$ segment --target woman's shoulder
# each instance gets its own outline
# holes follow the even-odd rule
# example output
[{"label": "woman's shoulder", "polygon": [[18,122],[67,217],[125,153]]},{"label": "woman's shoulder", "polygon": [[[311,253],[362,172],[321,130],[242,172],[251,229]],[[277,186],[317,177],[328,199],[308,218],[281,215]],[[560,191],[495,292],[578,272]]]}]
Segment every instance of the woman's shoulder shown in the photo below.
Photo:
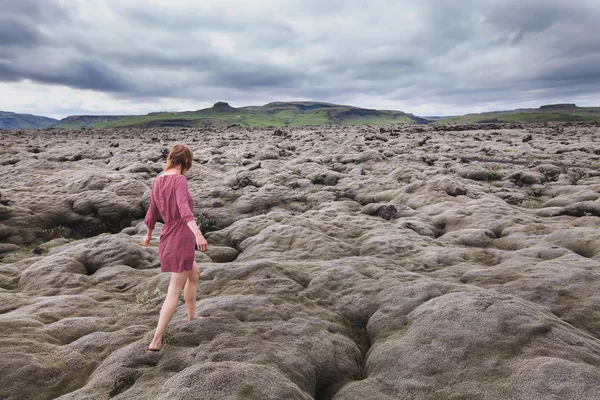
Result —
[{"label": "woman's shoulder", "polygon": [[173,178],[176,179],[178,181],[183,182],[187,182],[187,177],[186,179],[185,175],[179,174],[175,174],[177,175]]},{"label": "woman's shoulder", "polygon": [[[152,184],[152,187],[161,186],[177,185],[186,182],[187,184],[187,180],[184,175],[176,174],[167,174],[161,173],[155,177]],[[183,177],[183,179],[180,178]]]},{"label": "woman's shoulder", "polygon": [[187,188],[188,183],[187,179],[184,175],[178,174],[171,174],[173,175],[168,175],[166,179],[175,186],[186,186]]},{"label": "woman's shoulder", "polygon": [[168,174],[160,173],[160,174],[156,176],[155,180],[162,177],[162,178],[166,180],[166,179],[181,180],[181,178],[182,178],[187,181],[187,179],[184,175],[180,174]]}]

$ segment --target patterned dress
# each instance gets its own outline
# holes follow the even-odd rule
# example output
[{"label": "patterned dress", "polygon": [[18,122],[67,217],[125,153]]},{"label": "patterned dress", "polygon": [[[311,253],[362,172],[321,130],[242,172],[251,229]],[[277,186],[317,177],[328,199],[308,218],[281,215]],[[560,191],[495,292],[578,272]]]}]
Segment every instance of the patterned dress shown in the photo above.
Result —
[{"label": "patterned dress", "polygon": [[159,242],[159,256],[162,272],[177,272],[190,271],[193,267],[195,248],[195,236],[186,224],[194,219],[193,208],[193,199],[188,189],[188,183],[186,177],[180,174],[158,175],[153,182],[150,200],[150,205],[144,221],[149,229],[154,229],[158,216],[161,216],[164,223]]}]

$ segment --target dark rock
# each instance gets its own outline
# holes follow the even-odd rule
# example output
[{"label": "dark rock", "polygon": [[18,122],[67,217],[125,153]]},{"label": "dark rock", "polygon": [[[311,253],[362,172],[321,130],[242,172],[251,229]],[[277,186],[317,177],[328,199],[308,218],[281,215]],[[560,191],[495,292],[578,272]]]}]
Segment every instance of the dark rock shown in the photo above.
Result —
[{"label": "dark rock", "polygon": [[388,142],[389,139],[386,137],[380,134],[370,134],[372,135],[365,136],[365,141],[376,141],[376,140],[384,142]]},{"label": "dark rock", "polygon": [[5,159],[0,161],[0,165],[12,165],[17,164],[20,160],[20,159],[16,157],[12,157],[12,158]]},{"label": "dark rock", "polygon": [[395,206],[391,205],[386,205],[379,207],[377,210],[377,215],[382,218],[386,220],[390,220],[395,217],[397,213],[397,209]]},{"label": "dark rock", "polygon": [[319,173],[308,177],[315,184],[319,184],[327,186],[333,186],[337,185],[338,181],[339,181],[340,177],[339,173],[333,171],[329,172]]},{"label": "dark rock", "polygon": [[32,253],[38,255],[42,255],[45,251],[45,249],[41,247],[37,246],[39,247],[35,247],[32,251]]},{"label": "dark rock", "polygon": [[241,178],[240,178],[237,183],[234,187],[234,189],[238,189],[243,188],[249,186],[256,186],[249,177],[245,176]]},{"label": "dark rock", "polygon": [[428,140],[432,139],[430,138],[432,137],[428,136],[426,137],[417,143],[417,146],[422,146],[426,144]]}]

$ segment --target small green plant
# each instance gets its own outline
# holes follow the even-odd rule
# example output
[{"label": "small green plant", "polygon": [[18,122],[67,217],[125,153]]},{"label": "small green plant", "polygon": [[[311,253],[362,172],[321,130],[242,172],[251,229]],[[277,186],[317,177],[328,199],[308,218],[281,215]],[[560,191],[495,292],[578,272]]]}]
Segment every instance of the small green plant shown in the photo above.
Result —
[{"label": "small green plant", "polygon": [[31,254],[40,255],[44,254],[48,252],[48,248],[44,246],[45,247],[42,247],[34,243],[26,245],[21,246],[20,252],[21,251],[26,254]]},{"label": "small green plant", "polygon": [[145,304],[147,301],[148,297],[148,293],[145,291],[144,293],[140,293],[136,294],[136,302],[140,304]]},{"label": "small green plant", "polygon": [[502,173],[496,170],[488,170],[487,175],[487,180],[490,181],[496,181],[500,180],[504,177]]},{"label": "small green plant", "polygon": [[47,240],[57,239],[58,238],[64,238],[68,235],[69,229],[61,225],[57,225],[57,226],[50,228],[42,229],[42,232]]},{"label": "small green plant", "polygon": [[145,305],[150,302],[154,300],[162,298],[163,294],[159,288],[157,288],[151,293],[145,291],[141,293],[136,294],[136,303],[141,304]]},{"label": "small green plant", "polygon": [[216,221],[210,218],[201,212],[198,217],[197,216],[196,221],[199,227],[203,234],[216,230]]}]

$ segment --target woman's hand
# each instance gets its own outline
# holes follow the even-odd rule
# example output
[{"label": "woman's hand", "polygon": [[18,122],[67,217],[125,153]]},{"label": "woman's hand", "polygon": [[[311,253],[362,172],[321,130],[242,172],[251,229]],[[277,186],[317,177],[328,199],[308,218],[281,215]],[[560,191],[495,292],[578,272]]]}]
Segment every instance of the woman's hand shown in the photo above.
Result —
[{"label": "woman's hand", "polygon": [[206,240],[203,236],[202,233],[199,233],[195,235],[196,244],[199,251],[204,252],[206,252],[208,249],[208,244]]},{"label": "woman's hand", "polygon": [[142,240],[141,243],[142,246],[147,247],[149,244],[152,238],[151,234],[149,233],[147,233]]}]

